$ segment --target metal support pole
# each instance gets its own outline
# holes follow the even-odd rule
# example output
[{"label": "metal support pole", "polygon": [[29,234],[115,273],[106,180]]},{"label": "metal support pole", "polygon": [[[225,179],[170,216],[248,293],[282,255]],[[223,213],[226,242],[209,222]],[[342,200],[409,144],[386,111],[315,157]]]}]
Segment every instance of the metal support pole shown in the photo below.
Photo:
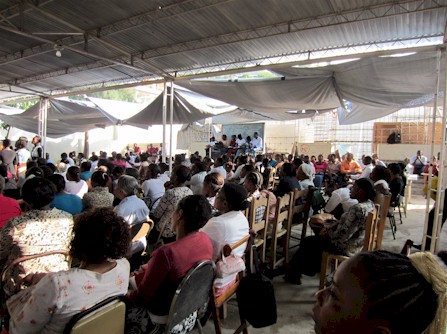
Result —
[{"label": "metal support pole", "polygon": [[43,157],[45,157],[46,149],[47,124],[48,106],[48,102],[49,102],[48,98],[42,98],[44,97],[40,98],[39,112],[38,119],[38,134],[41,138],[42,151]]},{"label": "metal support pole", "polygon": [[164,83],[163,100],[162,120],[163,122],[163,128],[162,155],[162,162],[165,162],[166,160],[166,123],[167,103],[167,83],[165,79]]},{"label": "metal support pole", "polygon": [[[444,97],[444,101],[442,123],[442,136],[440,150],[440,155],[441,167],[438,173],[438,181],[434,214],[432,241],[430,249],[431,252],[438,252],[440,243],[439,240],[442,224],[443,210],[447,209],[447,208],[444,208],[444,200],[446,185],[446,170],[447,166],[446,161],[446,140],[447,138],[446,133],[447,117],[447,113],[445,109],[447,105],[447,86],[445,86]],[[442,51],[445,61],[447,62],[445,55],[445,47]],[[446,83],[447,83],[447,70],[444,74]]]},{"label": "metal support pole", "polygon": [[169,165],[169,171],[171,176],[172,170],[172,163],[173,149],[172,145],[173,141],[173,122],[174,102],[174,82],[170,80],[170,137],[169,150],[170,154]]},{"label": "metal support pole", "polygon": [[430,211],[432,175],[432,167],[433,163],[432,158],[434,155],[435,138],[436,122],[436,115],[438,107],[438,94],[440,82],[441,53],[442,51],[438,48],[437,55],[437,60],[436,77],[434,97],[434,103],[432,117],[432,126],[431,143],[431,147],[429,159],[429,169],[427,183],[426,211],[424,223],[423,235],[422,242],[422,249],[424,249],[428,238],[433,239],[434,230],[432,230],[432,235],[430,236],[427,235],[428,225],[429,211]]}]

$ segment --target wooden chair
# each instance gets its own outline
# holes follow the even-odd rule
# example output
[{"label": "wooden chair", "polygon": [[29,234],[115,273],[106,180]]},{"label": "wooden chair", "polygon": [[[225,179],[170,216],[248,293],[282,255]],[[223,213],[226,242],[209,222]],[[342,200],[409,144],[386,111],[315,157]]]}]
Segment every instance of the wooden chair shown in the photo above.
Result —
[{"label": "wooden chair", "polygon": [[[215,276],[215,265],[213,261],[207,260],[208,261],[203,261],[194,266],[183,279],[176,291],[172,301],[164,333],[169,334],[174,327],[185,319],[190,315],[204,306],[208,301],[212,289]],[[195,324],[198,329],[199,333],[202,333],[202,328],[198,317]]]},{"label": "wooden chair", "polygon": [[126,305],[123,300],[123,296],[114,296],[108,298],[92,307],[72,317],[65,327],[63,333],[64,334],[88,334],[92,333],[99,334],[125,334]]},{"label": "wooden chair", "polygon": [[276,170],[275,168],[271,168],[270,170],[269,177],[267,185],[267,190],[273,191],[273,190],[275,186],[276,174]]},{"label": "wooden chair", "polygon": [[[311,186],[310,189],[305,189],[301,190],[295,189],[293,190],[292,211],[292,224],[294,225],[299,224],[303,224],[302,228],[301,237],[294,237],[299,240],[303,239],[306,235],[309,215],[311,204],[312,195],[313,189]],[[297,220],[293,219],[297,217],[299,218]]]},{"label": "wooden chair", "polygon": [[[376,249],[376,242],[379,238],[379,218],[380,206],[376,203],[374,210],[368,213],[365,225],[365,234],[363,247],[362,251],[371,251]],[[348,256],[333,254],[327,252],[323,252],[322,257],[321,269],[320,274],[320,283],[319,287],[320,289],[324,288],[325,284],[325,280],[328,274],[328,270],[331,263],[334,262],[334,272],[340,263],[349,258]]]},{"label": "wooden chair", "polygon": [[[270,269],[274,269],[281,264],[287,265],[288,261],[289,241],[291,229],[292,211],[292,206],[293,192],[290,193],[278,198],[277,199],[275,215],[275,221],[273,222],[271,238],[270,253]],[[277,244],[279,238],[282,238],[282,257],[277,261]]]},{"label": "wooden chair", "polygon": [[[216,334],[222,334],[220,315],[219,313],[225,314],[226,302],[234,296],[239,285],[240,280],[244,275],[244,271],[238,273],[236,282],[226,291],[221,295],[216,298],[213,292],[210,298],[215,329]],[[231,245],[225,245],[222,251],[224,256],[229,256],[233,250],[247,243],[247,246],[244,253],[244,257],[249,247],[251,248],[248,242],[250,238],[250,235],[248,235],[243,238],[237,242]],[[245,320],[241,318],[241,324],[238,328],[235,333],[240,333],[241,331],[245,334],[248,334],[247,327]],[[219,312],[220,309],[223,312]]]},{"label": "wooden chair", "polygon": [[148,235],[154,226],[154,224],[153,220],[149,219],[149,220],[136,223],[130,226],[130,230],[132,241],[133,242],[134,242]]},{"label": "wooden chair", "polygon": [[377,194],[375,199],[375,203],[379,205],[380,205],[379,221],[377,235],[376,244],[375,249],[381,249],[382,247],[383,234],[387,217],[388,215],[389,210],[391,201],[391,194],[385,195],[381,194]]},{"label": "wooden chair", "polygon": [[[265,262],[266,248],[266,242],[268,222],[269,208],[269,199],[268,195],[266,196],[260,196],[259,198],[252,200],[250,208],[249,213],[248,221],[250,230],[256,233],[253,246],[256,248],[261,247],[261,263]],[[252,252],[257,250],[250,249],[250,263],[252,264],[253,255]],[[256,219],[259,214],[263,209],[262,217]]]}]

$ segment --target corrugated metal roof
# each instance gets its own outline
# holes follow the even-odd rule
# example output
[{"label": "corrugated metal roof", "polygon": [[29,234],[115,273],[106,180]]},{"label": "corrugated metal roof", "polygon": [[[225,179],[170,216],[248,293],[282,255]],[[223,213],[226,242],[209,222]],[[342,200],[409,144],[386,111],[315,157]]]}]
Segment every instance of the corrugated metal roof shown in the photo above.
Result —
[{"label": "corrugated metal roof", "polygon": [[[151,1],[141,0],[74,1],[70,0],[43,0],[36,6],[31,2],[25,2],[21,8],[15,0],[2,0],[0,6],[0,101],[30,93],[41,96],[95,86],[174,76],[181,72],[211,67],[223,67],[233,64],[232,69],[244,66],[243,62],[298,54],[304,52],[438,36],[443,36],[447,17],[447,0],[365,0],[361,1],[339,0],[168,0]],[[63,46],[62,57],[55,57],[55,45]],[[33,90],[24,91],[21,87]]]}]

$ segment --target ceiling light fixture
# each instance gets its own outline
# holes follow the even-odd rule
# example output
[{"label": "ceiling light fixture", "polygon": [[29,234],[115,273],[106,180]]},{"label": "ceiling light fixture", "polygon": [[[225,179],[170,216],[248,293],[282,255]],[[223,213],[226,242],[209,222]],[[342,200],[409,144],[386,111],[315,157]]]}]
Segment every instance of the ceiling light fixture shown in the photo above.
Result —
[{"label": "ceiling light fixture", "polygon": [[60,52],[64,50],[64,47],[60,44],[56,44],[55,43],[54,48],[56,51],[56,53],[55,53],[57,57],[61,57],[62,56],[62,52]]}]

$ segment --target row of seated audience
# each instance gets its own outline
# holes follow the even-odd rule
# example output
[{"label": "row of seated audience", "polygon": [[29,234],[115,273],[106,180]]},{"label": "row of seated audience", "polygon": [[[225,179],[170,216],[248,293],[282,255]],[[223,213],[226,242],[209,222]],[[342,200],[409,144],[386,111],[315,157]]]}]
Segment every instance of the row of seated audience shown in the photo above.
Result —
[{"label": "row of seated audience", "polygon": [[[14,269],[4,291],[9,297],[7,304],[11,319],[11,333],[59,333],[72,315],[95,304],[109,295],[126,293],[129,281],[132,288],[127,294],[132,306],[127,317],[132,333],[162,332],[172,297],[178,284],[192,266],[201,260],[219,258],[223,245],[232,244],[248,234],[248,220],[242,212],[253,198],[269,194],[269,219],[273,221],[276,196],[282,196],[294,188],[305,189],[314,182],[315,173],[312,165],[300,159],[284,162],[280,156],[275,157],[275,162],[258,156],[256,162],[249,163],[247,156],[241,155],[234,164],[228,156],[219,157],[212,167],[209,160],[193,155],[189,162],[179,156],[167,183],[163,165],[152,164],[136,169],[114,172],[112,166],[98,162],[98,169],[85,182],[90,191],[82,194],[83,184],[78,176],[82,173],[78,167],[70,166],[65,174],[52,174],[44,165],[31,167],[21,190],[24,201],[30,210],[8,221],[0,233],[0,264],[5,267],[20,256],[60,249],[70,249],[71,255],[81,261],[80,267],[69,269],[67,258],[62,255],[53,255],[28,261]],[[356,180],[350,194],[350,200],[356,200],[333,226],[323,229],[319,236],[305,238],[293,259],[286,278],[297,283],[301,274],[305,274],[307,255],[317,256],[327,247],[340,253],[352,255],[358,252],[364,233],[364,224],[367,212],[372,210],[375,189],[390,189],[386,181],[387,173],[377,166],[372,171],[370,177]],[[156,223],[147,241],[152,244],[165,244],[152,252],[150,261],[130,276],[129,262],[122,257],[146,248],[146,239],[130,246],[129,226],[137,222],[147,220],[149,215]],[[65,192],[78,198],[85,213],[75,216],[59,208],[74,199]],[[215,295],[223,293],[236,280],[234,275],[215,280]],[[275,166],[281,178],[273,192],[266,189],[264,179],[270,176]],[[193,314],[177,327],[178,332],[188,331],[198,314]],[[317,295],[318,308],[327,307],[326,291]],[[331,326],[320,321],[323,312],[316,315],[317,326]],[[324,173],[329,181],[337,178],[326,168]],[[235,250],[236,255],[242,255],[245,245]],[[425,286],[423,293],[432,293],[432,286]],[[355,267],[346,266],[344,270],[354,272]],[[75,182],[71,187],[63,187],[63,183]],[[355,261],[365,261],[369,258],[355,257]],[[320,265],[317,258],[309,267]],[[380,314],[379,319],[389,319],[388,315]],[[374,275],[368,266],[363,270]],[[62,205],[54,201],[59,196]],[[425,324],[429,323],[430,316],[426,316]],[[413,264],[406,264],[410,271]],[[413,277],[422,282],[423,278]],[[394,255],[384,255],[392,259]]]}]

